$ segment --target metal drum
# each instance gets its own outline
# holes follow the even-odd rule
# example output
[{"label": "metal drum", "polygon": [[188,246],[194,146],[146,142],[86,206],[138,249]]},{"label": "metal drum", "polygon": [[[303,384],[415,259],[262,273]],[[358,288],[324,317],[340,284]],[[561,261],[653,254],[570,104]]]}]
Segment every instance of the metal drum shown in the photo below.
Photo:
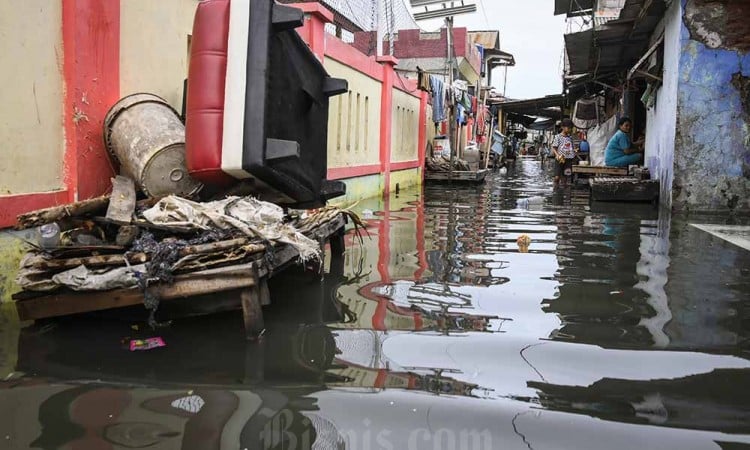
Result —
[{"label": "metal drum", "polygon": [[203,185],[189,176],[185,161],[185,129],[177,113],[163,98],[147,93],[138,93],[121,98],[108,112],[104,121],[104,136],[105,144],[111,155],[120,165],[121,174],[132,178],[145,194],[151,197],[160,197],[172,194],[187,196],[197,193]]}]

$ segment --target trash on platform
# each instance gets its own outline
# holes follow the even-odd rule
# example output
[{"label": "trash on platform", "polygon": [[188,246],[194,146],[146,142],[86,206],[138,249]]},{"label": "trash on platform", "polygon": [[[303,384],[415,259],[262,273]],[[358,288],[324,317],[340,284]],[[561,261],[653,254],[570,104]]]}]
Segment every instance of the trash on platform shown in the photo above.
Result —
[{"label": "trash on platform", "polygon": [[152,337],[154,338],[140,339],[134,339],[130,340],[129,345],[129,349],[131,352],[136,351],[143,351],[150,350],[156,348],[165,347],[166,345],[165,341],[160,337]]}]

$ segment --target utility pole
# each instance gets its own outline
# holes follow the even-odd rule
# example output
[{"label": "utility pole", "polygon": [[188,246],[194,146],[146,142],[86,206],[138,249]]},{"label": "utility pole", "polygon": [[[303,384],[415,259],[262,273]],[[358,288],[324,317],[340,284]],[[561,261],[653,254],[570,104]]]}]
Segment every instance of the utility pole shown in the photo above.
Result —
[{"label": "utility pole", "polygon": [[452,52],[453,30],[453,16],[445,17],[447,32],[447,43],[448,87],[447,92],[449,92],[448,111],[448,139],[451,148],[449,174],[449,178],[453,179],[453,174],[457,149],[453,142],[454,136],[453,127],[455,123],[454,116],[455,109],[453,105],[454,99],[451,88],[453,83],[453,57]]}]

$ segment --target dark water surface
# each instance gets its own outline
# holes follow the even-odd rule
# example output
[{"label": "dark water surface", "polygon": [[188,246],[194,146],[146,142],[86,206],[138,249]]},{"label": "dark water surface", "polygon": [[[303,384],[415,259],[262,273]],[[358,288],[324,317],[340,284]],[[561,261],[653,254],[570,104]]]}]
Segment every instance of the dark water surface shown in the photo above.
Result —
[{"label": "dark water surface", "polygon": [[[750,253],[645,205],[591,205],[584,191],[552,192],[552,183],[536,161],[521,161],[506,175],[497,174],[482,187],[427,187],[423,193],[404,191],[386,201],[363,202],[354,207],[367,218],[369,236],[361,243],[350,232],[345,257],[330,259],[324,280],[297,269],[272,279],[273,305],[266,310],[267,331],[262,344],[245,342],[239,312],[176,321],[171,327],[152,331],[140,323],[88,318],[19,327],[10,325],[7,312],[0,315],[0,377],[9,380],[0,383],[0,449],[353,449],[750,449]],[[168,346],[145,352],[128,352],[122,345],[130,337],[162,336]],[[528,249],[517,241],[522,234],[531,238]],[[718,218],[703,218],[699,222],[723,223]]]}]

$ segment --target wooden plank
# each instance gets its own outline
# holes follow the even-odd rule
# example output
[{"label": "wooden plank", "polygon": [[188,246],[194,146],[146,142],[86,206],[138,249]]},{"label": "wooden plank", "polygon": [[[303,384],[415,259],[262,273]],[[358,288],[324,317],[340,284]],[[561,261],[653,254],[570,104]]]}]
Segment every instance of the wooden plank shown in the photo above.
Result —
[{"label": "wooden plank", "polygon": [[476,171],[453,171],[452,174],[449,172],[443,172],[425,171],[425,180],[432,181],[455,181],[478,182],[483,182],[490,170],[484,169]]},{"label": "wooden plank", "polygon": [[[137,305],[143,303],[143,292],[138,288],[103,291],[71,292],[60,293],[17,301],[16,306],[21,320],[32,320]],[[162,300],[167,300],[214,293],[235,289],[247,288],[253,286],[254,281],[249,272],[254,267],[250,264],[214,269],[176,276],[174,284],[164,285],[156,285],[149,288]]]},{"label": "wooden plank", "polygon": [[261,280],[258,276],[258,270],[254,267],[252,279],[253,281],[253,286],[242,290],[241,295],[241,300],[246,339],[251,340],[255,340],[261,337],[265,329],[263,314],[262,309],[262,304],[260,288]]},{"label": "wooden plank", "polygon": [[588,175],[603,175],[628,176],[628,169],[623,167],[595,166],[588,166],[574,165],[572,168],[572,172],[575,174]]},{"label": "wooden plank", "polygon": [[[32,265],[35,269],[44,270],[62,270],[74,268],[83,265],[87,267],[120,266],[125,266],[125,256],[122,254],[115,254],[111,255],[103,255],[64,259],[57,259],[40,261]],[[247,250],[249,254],[265,251],[265,245],[261,244],[248,244],[249,240],[245,238],[234,239],[185,247],[179,251],[179,256],[182,257],[195,254],[200,254],[217,253],[233,249],[247,244]],[[129,264],[141,264],[147,262],[150,258],[144,253],[133,253],[128,259]]]},{"label": "wooden plank", "polygon": [[56,206],[23,214],[18,216],[16,229],[21,230],[42,225],[49,223],[58,221],[65,218],[82,216],[88,214],[92,214],[102,210],[107,207],[110,198],[108,195],[99,197],[65,205]]},{"label": "wooden plank", "polygon": [[122,225],[128,225],[131,223],[136,204],[136,194],[133,180],[125,176],[117,175],[112,181],[112,192],[106,214],[106,219],[115,224]]},{"label": "wooden plank", "polygon": [[[299,255],[296,249],[290,245],[276,246],[270,268],[265,259],[265,246],[257,244],[257,258],[253,262],[177,275],[173,284],[156,285],[149,287],[161,300],[169,300],[232,290],[253,288],[260,304],[270,302],[270,292],[257,284],[261,280],[295,261]],[[137,305],[143,303],[143,294],[139,288],[105,291],[63,292],[15,301],[19,316],[23,320],[32,320]],[[312,230],[308,235],[312,239],[326,238],[342,230],[345,223],[344,217],[340,214],[334,219]],[[188,254],[234,248],[247,242],[246,238],[237,239],[189,247],[183,250]],[[107,255],[113,257],[122,255]]]},{"label": "wooden plank", "polygon": [[332,256],[338,256],[342,255],[345,251],[345,246],[344,231],[343,227],[330,236],[329,241]]}]

